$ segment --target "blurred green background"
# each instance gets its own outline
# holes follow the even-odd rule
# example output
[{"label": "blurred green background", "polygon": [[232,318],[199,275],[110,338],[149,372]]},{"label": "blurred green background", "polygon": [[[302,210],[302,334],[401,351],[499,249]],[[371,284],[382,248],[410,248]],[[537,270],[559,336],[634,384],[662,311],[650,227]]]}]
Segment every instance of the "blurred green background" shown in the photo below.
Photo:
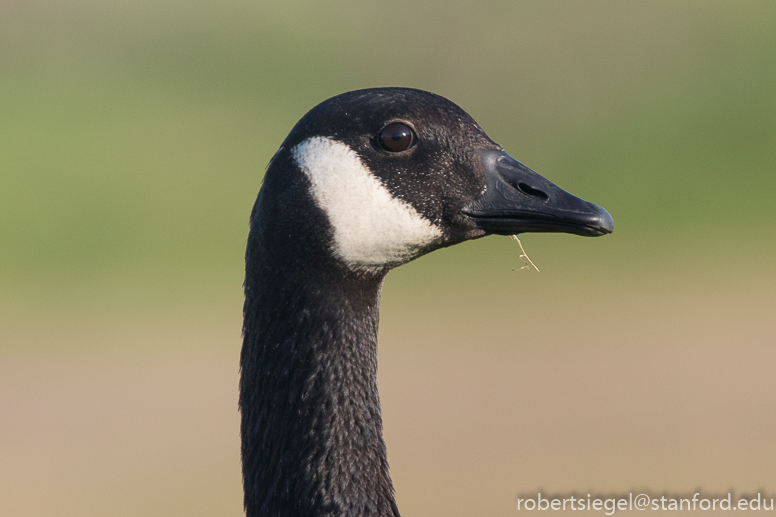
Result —
[{"label": "blurred green background", "polygon": [[276,2],[27,0],[0,2],[0,459],[0,515],[240,515],[239,433],[236,407],[244,248],[248,217],[265,165],[296,121],[315,104],[342,91],[378,86],[411,86],[439,93],[463,107],[511,154],[564,188],[609,209],[615,220],[615,234],[597,240],[561,235],[525,235],[521,240],[542,273],[510,270],[520,265],[516,243],[494,236],[429,255],[390,274],[381,307],[380,382],[389,457],[403,515],[513,515],[515,496],[527,492],[726,489],[776,491],[774,430],[776,411],[776,3],[756,1]]}]

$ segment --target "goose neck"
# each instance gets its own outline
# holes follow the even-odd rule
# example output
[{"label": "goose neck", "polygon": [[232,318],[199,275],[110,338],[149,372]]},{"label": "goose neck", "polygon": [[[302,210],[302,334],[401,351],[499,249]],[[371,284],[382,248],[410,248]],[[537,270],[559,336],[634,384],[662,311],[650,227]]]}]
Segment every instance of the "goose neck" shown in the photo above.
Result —
[{"label": "goose neck", "polygon": [[366,278],[355,275],[327,275],[317,271],[258,267],[260,274],[247,276],[243,351],[241,357],[241,395],[243,472],[246,510],[249,517],[264,515],[398,516],[388,470],[376,380],[378,307],[382,278]]}]

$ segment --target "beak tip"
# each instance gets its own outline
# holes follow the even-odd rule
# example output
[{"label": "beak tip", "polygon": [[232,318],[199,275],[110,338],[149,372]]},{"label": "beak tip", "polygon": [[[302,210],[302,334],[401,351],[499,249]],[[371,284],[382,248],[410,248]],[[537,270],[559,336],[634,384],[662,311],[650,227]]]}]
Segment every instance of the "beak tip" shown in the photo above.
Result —
[{"label": "beak tip", "polygon": [[601,220],[600,229],[602,230],[602,234],[609,234],[613,233],[614,227],[614,223],[613,219],[611,215],[607,210],[600,206],[600,222]]}]

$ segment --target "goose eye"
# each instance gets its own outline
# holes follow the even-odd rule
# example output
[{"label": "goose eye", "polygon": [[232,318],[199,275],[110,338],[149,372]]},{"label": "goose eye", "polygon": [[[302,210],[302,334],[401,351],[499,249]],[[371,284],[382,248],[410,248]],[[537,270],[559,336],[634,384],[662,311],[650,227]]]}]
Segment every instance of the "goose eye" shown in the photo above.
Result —
[{"label": "goose eye", "polygon": [[412,129],[406,124],[397,122],[389,124],[379,133],[378,138],[379,142],[384,149],[391,152],[401,152],[411,147],[415,142],[416,138]]}]

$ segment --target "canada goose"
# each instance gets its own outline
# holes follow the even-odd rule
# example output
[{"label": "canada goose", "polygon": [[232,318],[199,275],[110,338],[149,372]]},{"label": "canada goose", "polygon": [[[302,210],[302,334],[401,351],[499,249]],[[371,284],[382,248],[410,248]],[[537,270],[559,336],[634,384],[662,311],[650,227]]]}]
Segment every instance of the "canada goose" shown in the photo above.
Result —
[{"label": "canada goose", "polygon": [[613,231],[613,220],[605,209],[570,195],[509,156],[502,147],[492,141],[466,112],[445,98],[418,89],[382,88],[343,93],[314,107],[294,127],[270,162],[251,216],[247,249],[240,396],[244,503],[247,516],[398,516],[386,455],[376,381],[378,308],[382,283],[389,270],[433,250],[490,234],[509,235],[524,232],[564,232],[593,237]]}]

